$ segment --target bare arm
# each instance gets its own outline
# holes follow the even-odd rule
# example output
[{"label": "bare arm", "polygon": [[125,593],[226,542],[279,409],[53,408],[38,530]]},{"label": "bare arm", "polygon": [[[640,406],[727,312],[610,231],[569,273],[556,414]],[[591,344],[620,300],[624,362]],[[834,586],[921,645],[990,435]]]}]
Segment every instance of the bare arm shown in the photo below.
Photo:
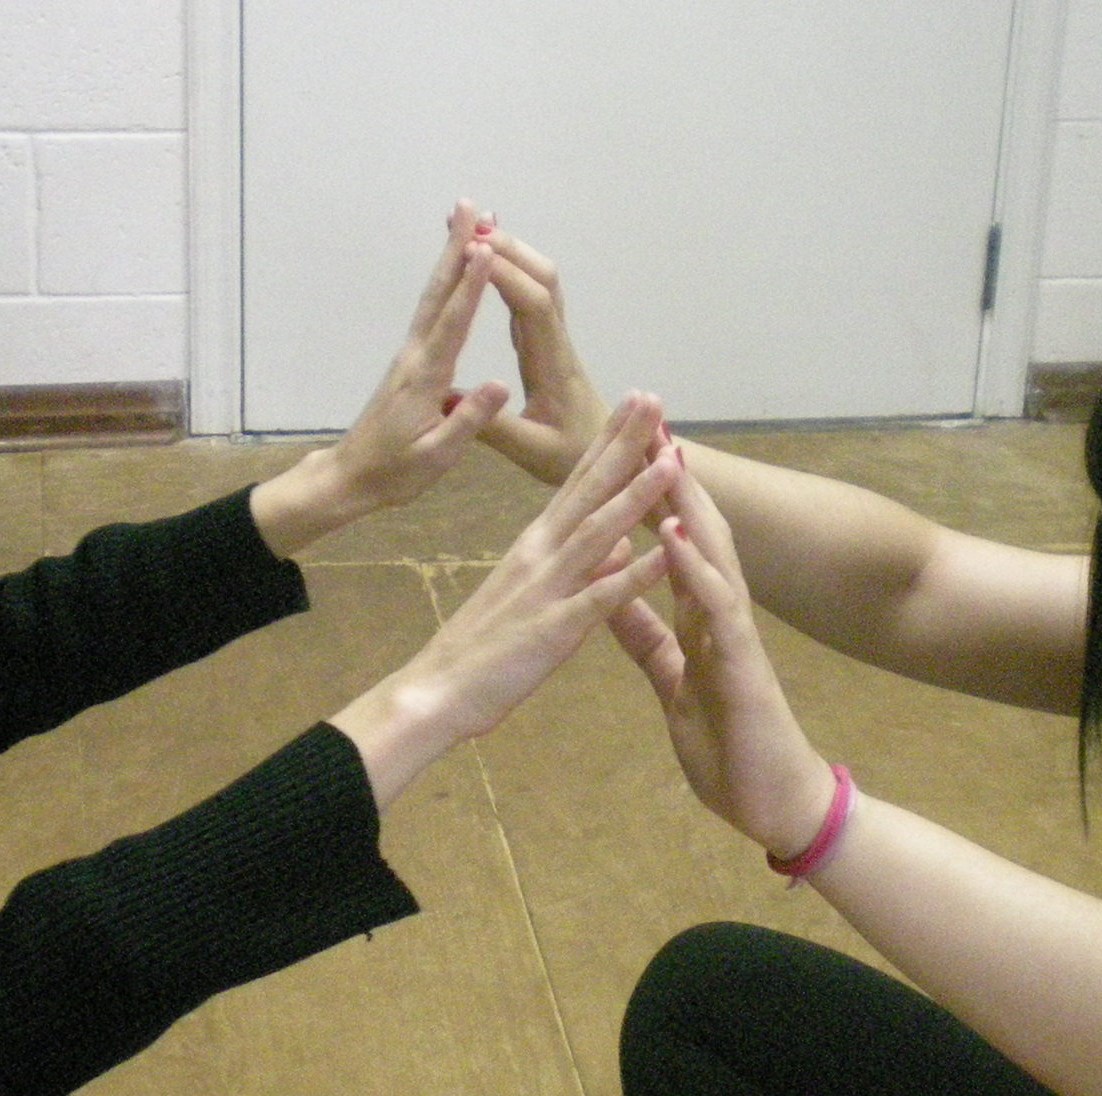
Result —
[{"label": "bare arm", "polygon": [[[869,796],[860,795],[834,858],[811,877],[811,884],[879,950],[930,995],[1044,1083],[1069,1096],[1102,1093],[1102,902],[1021,868],[924,819]],[[690,477],[684,477],[671,488],[675,515],[660,527],[675,593],[676,631],[671,631],[644,602],[631,603],[609,621],[619,641],[646,672],[666,713],[673,745],[693,790],[711,811],[782,860],[793,860],[812,845],[834,794],[835,778],[794,719],[758,636],[745,582],[722,515]]]},{"label": "bare arm", "polygon": [[1038,1079],[1064,1096],[1098,1096],[1102,1088],[1102,901],[1015,865],[920,817],[879,800],[862,795],[847,828],[839,857],[811,879],[812,885],[886,957],[932,997]]},{"label": "bare arm", "polygon": [[[754,599],[792,626],[856,658],[940,686],[1029,707],[1071,713],[1077,708],[1083,648],[1086,593],[1084,560],[1032,552],[971,537],[942,527],[897,503],[856,486],[727,454],[684,439],[678,439],[689,469],[711,495],[729,525]],[[540,479],[560,482],[607,412],[570,340],[565,327],[563,297],[553,263],[497,228],[485,238],[496,254],[490,279],[511,310],[513,331],[527,403],[519,417],[501,412],[480,436]]]},{"label": "bare arm", "polygon": [[666,556],[659,546],[635,560],[628,537],[681,472],[670,448],[654,449],[662,409],[653,397],[632,396],[622,405],[541,516],[525,530],[482,585],[416,656],[402,668],[345,707],[329,721],[350,737],[360,751],[380,812],[390,805],[417,774],[459,742],[488,733],[582,643],[585,636],[615,610],[652,587],[666,574]]},{"label": "bare arm", "polygon": [[1087,561],[1081,557],[1036,552],[975,537],[946,528],[889,499],[856,486],[731,455],[686,441],[681,442],[691,471],[711,495],[730,526],[742,567],[755,600],[780,618],[822,642],[866,662],[940,686],[1022,706],[1067,713],[1077,711],[1084,645]]}]

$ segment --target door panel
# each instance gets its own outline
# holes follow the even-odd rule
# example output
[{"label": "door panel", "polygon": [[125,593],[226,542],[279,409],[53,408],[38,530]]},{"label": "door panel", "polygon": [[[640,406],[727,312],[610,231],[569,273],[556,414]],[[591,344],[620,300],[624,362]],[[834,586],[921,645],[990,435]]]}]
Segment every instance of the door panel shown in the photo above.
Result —
[{"label": "door panel", "polygon": [[[419,290],[444,238],[444,215],[458,196],[472,197],[560,264],[574,339],[610,400],[631,386],[659,391],[675,421],[969,414],[973,408],[986,234],[991,216],[1012,9],[1012,0],[901,2],[727,0],[676,5],[571,0],[537,5],[478,0],[459,5],[419,0],[313,5],[288,0],[244,0],[245,427],[252,431],[329,429],[347,426],[400,343]],[[461,369],[460,381],[515,377],[501,303],[487,298]]]}]

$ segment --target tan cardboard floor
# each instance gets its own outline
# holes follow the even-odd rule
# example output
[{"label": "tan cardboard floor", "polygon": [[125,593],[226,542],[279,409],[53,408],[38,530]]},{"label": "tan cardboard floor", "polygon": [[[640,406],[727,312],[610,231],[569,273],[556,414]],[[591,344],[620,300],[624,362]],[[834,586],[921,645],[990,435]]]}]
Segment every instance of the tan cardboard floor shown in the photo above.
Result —
[{"label": "tan cardboard floor", "polygon": [[[673,933],[703,919],[749,919],[810,936],[878,963],[870,949],[809,889],[788,892],[753,849],[698,806],[675,765],[657,709],[640,675],[602,633],[493,736],[458,751],[423,777],[384,820],[384,849],[423,905],[423,913],[211,1002],[181,1022],[152,1049],[87,1087],[96,1096],[486,1096],[504,1094],[613,1096],[617,1092],[616,1049],[619,1018],[632,985],[652,953]],[[160,821],[217,789],[407,658],[480,579],[550,493],[490,453],[477,449],[437,490],[408,508],[376,516],[314,547],[302,557],[314,608],[0,757],[0,885],[5,893],[26,873]],[[903,681],[818,647],[764,614],[761,625],[798,716],[829,759],[846,761],[867,790],[918,810],[997,850],[1073,885],[1102,893],[1102,858],[1081,833],[1077,810],[1073,720],[1025,713]],[[1095,511],[1081,469],[1082,427],[1002,422],[983,426],[733,434],[706,439],[722,448],[863,483],[964,530],[1060,551],[1085,551]],[[304,452],[304,444],[238,445],[193,441],[165,448],[76,450],[0,455],[0,569],[18,569],[42,553],[63,553],[96,524],[166,515],[275,472]]]}]

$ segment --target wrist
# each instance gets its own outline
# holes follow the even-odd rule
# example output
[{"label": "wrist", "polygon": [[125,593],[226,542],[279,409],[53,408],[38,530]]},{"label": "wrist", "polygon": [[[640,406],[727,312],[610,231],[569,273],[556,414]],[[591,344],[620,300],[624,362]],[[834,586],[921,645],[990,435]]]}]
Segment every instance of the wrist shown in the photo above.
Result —
[{"label": "wrist", "polygon": [[790,885],[795,885],[811,876],[829,864],[837,852],[857,800],[857,791],[848,769],[841,765],[833,765],[831,769],[835,784],[832,800],[820,828],[808,846],[795,857],[783,858],[767,851],[767,863],[772,870],[791,879]]},{"label": "wrist", "polygon": [[784,815],[773,828],[768,838],[762,842],[768,855],[779,862],[787,862],[799,858],[812,846],[831,808],[838,785],[835,774],[827,763],[816,755],[813,770],[801,779],[792,791],[777,798],[786,805]]},{"label": "wrist", "polygon": [[256,487],[250,497],[250,506],[257,529],[275,555],[286,558],[323,536],[365,515],[376,507],[368,493],[355,491],[342,473],[333,448],[312,451],[286,471]]},{"label": "wrist", "polygon": [[400,670],[364,693],[327,721],[351,739],[360,754],[380,812],[384,811],[422,771],[449,751],[456,741],[444,690],[410,679]]}]

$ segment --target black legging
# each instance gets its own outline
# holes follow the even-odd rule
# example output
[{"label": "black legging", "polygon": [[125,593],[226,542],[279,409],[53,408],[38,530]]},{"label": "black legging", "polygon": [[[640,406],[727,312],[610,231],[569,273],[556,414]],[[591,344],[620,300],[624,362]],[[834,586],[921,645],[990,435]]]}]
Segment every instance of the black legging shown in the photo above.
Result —
[{"label": "black legging", "polygon": [[855,960],[801,939],[749,925],[718,923],[699,926],[676,937],[651,961],[629,1003],[621,1039],[621,1070],[625,1096],[967,1096],[1049,1096],[1053,1095],[948,1013],[907,986]]}]

